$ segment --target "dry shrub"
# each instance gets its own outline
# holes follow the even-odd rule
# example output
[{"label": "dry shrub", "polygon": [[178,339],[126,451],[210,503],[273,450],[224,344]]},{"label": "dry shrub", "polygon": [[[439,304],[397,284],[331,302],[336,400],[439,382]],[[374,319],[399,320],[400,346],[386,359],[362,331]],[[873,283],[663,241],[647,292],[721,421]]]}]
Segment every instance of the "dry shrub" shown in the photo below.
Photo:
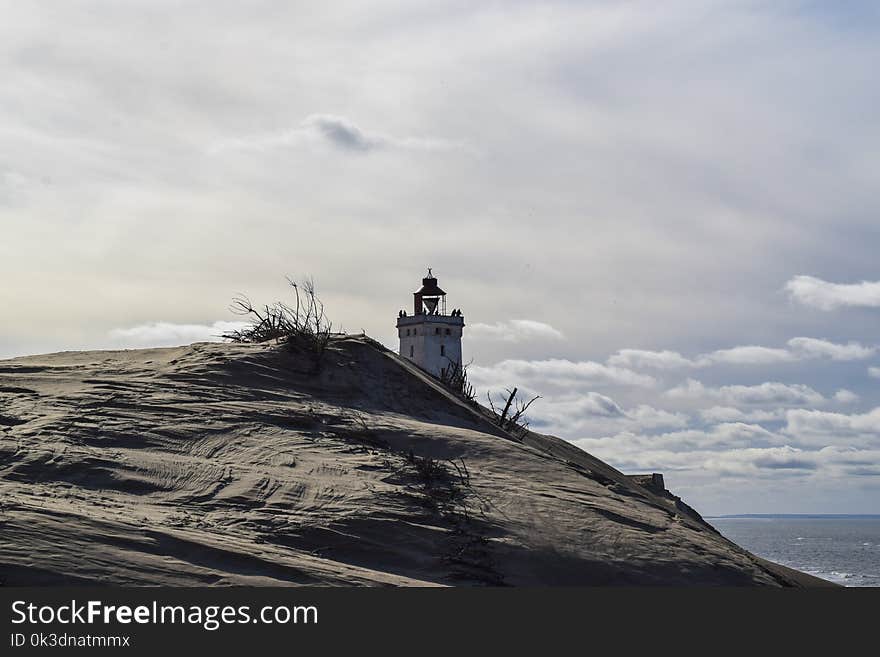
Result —
[{"label": "dry shrub", "polygon": [[247,317],[251,323],[243,329],[226,332],[223,337],[235,342],[250,343],[258,343],[272,340],[283,341],[292,349],[302,349],[311,355],[313,370],[317,371],[320,367],[332,334],[332,323],[326,317],[323,304],[317,295],[314,281],[309,278],[299,283],[288,277],[288,282],[294,292],[294,303],[291,305],[280,301],[260,307],[255,306],[247,296],[239,295],[233,301],[230,308],[233,313]]},{"label": "dry shrub", "polygon": [[445,367],[441,369],[440,380],[443,384],[457,395],[465,400],[473,402],[476,398],[476,393],[473,386],[468,380],[467,369],[469,365],[463,365],[455,361],[450,360],[449,364]]}]

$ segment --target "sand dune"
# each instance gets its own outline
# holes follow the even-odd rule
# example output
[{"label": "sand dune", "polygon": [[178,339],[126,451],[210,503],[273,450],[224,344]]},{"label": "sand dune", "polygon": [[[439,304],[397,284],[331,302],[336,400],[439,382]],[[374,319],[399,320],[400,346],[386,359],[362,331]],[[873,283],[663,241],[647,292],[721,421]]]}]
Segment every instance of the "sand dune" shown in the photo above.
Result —
[{"label": "sand dune", "polygon": [[0,361],[0,582],[5,584],[234,585],[816,585],[824,582],[761,560],[724,539],[685,504],[636,484],[616,470],[562,440],[533,433],[518,441],[493,425],[484,410],[455,398],[429,376],[363,337],[336,338],[320,375],[307,374],[298,355],[275,345],[197,344],[181,348],[107,352],[73,352]]}]

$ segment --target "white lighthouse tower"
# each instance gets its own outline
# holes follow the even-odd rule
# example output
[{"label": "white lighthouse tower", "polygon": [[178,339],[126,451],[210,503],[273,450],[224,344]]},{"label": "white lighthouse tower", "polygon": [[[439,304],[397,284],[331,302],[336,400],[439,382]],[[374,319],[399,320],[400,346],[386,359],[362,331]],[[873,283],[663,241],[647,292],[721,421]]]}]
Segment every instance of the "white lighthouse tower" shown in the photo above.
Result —
[{"label": "white lighthouse tower", "polygon": [[462,362],[461,340],[464,326],[464,321],[460,310],[453,310],[448,315],[446,309],[446,293],[438,287],[436,279],[429,268],[427,277],[422,279],[422,287],[414,293],[414,304],[413,315],[409,315],[404,311],[400,311],[397,323],[400,342],[399,354],[435,376],[440,376],[445,368],[461,366]]}]

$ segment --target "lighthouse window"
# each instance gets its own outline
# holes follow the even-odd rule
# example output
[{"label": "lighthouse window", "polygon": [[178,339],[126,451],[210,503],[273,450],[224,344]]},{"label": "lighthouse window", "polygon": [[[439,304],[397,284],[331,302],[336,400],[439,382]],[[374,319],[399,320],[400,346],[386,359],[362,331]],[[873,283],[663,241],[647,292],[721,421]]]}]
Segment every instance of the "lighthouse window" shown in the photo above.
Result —
[{"label": "lighthouse window", "polygon": [[439,335],[440,333],[440,329],[441,328],[437,327],[435,329],[435,334]]},{"label": "lighthouse window", "polygon": [[406,330],[406,334],[408,337],[411,333],[411,330],[409,329]]},{"label": "lighthouse window", "polygon": [[445,356],[445,345],[441,345],[440,348],[440,354],[441,356]]},{"label": "lighthouse window", "polygon": [[410,348],[410,352],[409,356],[412,358],[414,355],[414,348],[411,344]]},{"label": "lighthouse window", "polygon": [[449,328],[446,328],[445,330],[445,334],[448,335],[450,335],[451,331]]}]

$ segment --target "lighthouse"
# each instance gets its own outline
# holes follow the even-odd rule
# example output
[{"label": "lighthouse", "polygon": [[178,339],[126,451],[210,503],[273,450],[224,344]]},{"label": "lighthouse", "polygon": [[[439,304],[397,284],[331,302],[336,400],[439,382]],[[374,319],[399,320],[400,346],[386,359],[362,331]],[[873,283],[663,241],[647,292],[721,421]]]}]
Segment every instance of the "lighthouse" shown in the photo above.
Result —
[{"label": "lighthouse", "polygon": [[462,365],[461,341],[464,323],[461,311],[456,309],[447,314],[446,301],[446,294],[439,286],[429,267],[427,276],[422,279],[422,285],[414,294],[413,314],[409,315],[403,309],[399,312],[397,324],[400,345],[399,354],[433,375],[440,377],[444,369],[448,371]]}]

